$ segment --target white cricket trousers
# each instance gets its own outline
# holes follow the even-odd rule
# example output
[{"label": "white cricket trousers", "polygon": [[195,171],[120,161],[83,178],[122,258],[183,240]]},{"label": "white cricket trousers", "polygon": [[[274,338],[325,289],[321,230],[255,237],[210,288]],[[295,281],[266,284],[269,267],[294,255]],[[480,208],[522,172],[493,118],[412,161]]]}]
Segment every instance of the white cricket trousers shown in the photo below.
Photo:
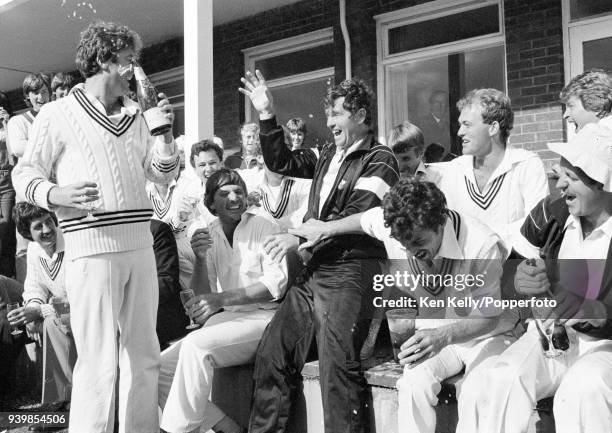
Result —
[{"label": "white cricket trousers", "polygon": [[[468,383],[472,375],[478,376],[480,371],[487,366],[487,360],[493,358],[503,352],[516,339],[510,336],[501,335],[487,338],[480,341],[446,346],[435,356],[411,368],[405,366],[403,376],[397,381],[398,397],[398,433],[434,433],[436,425],[435,405],[439,402],[437,396],[441,389],[441,382],[459,373],[465,365],[465,377],[462,383]],[[475,400],[476,396],[465,392],[463,386],[458,384],[457,393],[459,420],[457,431],[471,432],[470,427],[475,421],[471,413],[465,412],[464,407],[475,406],[470,401]]]},{"label": "white cricket trousers", "polygon": [[554,395],[553,407],[555,420],[556,433],[610,433],[612,429],[612,340],[595,340],[570,328],[566,329],[570,340],[570,347],[566,353],[556,358],[546,358],[543,354],[538,332],[534,325],[530,323],[527,333],[501,355],[487,372],[483,382],[486,392],[482,389],[481,396],[478,402],[478,411],[481,415],[478,429],[472,432],[491,433],[522,433],[527,430],[530,418],[539,399]]},{"label": "white cricket trousers", "polygon": [[75,259],[66,263],[66,285],[71,314],[71,325],[78,355],[74,371],[69,428],[70,433],[111,433],[113,429],[115,409],[114,389],[119,365],[119,405],[118,412],[120,433],[158,433],[157,385],[160,362],[159,344],[156,334],[156,318],[159,292],[154,254],[152,248],[124,252],[103,254]]},{"label": "white cricket trousers", "polygon": [[194,331],[167,349],[162,354],[162,364],[159,382],[159,403],[163,410],[161,428],[170,433],[185,433],[200,427],[200,431],[208,431],[226,415],[209,400],[211,392],[215,368],[235,366],[254,362],[255,354],[263,333],[276,310],[257,310],[245,312],[221,312],[211,317],[202,328]]}]

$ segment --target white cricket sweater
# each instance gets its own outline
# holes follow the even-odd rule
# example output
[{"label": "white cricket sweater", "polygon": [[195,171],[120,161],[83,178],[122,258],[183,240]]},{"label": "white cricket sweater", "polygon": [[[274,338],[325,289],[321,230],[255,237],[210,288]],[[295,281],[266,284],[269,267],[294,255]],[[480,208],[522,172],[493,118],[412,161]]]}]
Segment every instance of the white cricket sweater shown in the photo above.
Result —
[{"label": "white cricket sweater", "polygon": [[[162,137],[151,137],[136,103],[125,98],[121,114],[108,117],[101,103],[77,86],[68,96],[43,106],[33,125],[25,153],[13,171],[13,181],[15,189],[30,202],[56,212],[65,240],[66,259],[70,259],[104,253],[129,251],[152,246],[153,242],[149,227],[153,211],[145,187],[145,177],[153,182],[168,183],[175,177],[179,166],[179,156],[174,142],[169,146],[173,149],[172,156],[161,156],[157,150],[166,148]],[[63,187],[81,181],[91,181],[98,185],[100,199],[95,202],[95,221],[84,221],[88,212],[76,208],[54,207],[48,203],[49,190],[55,186]]]}]

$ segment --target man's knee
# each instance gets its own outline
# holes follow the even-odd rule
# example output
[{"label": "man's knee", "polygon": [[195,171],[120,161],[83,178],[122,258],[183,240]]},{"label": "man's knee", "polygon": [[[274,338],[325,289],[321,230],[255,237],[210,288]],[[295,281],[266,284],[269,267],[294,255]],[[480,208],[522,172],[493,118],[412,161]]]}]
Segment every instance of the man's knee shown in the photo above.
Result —
[{"label": "man's knee", "polygon": [[396,385],[400,398],[412,398],[416,396],[425,397],[432,405],[436,404],[437,396],[441,389],[441,383],[433,374],[431,370],[421,365],[419,365],[409,369],[405,368],[402,377],[398,380]]},{"label": "man's knee", "polygon": [[572,406],[584,404],[589,405],[601,398],[602,396],[610,394],[610,381],[606,382],[600,373],[595,371],[587,374],[580,374],[586,372],[577,370],[570,370],[563,378],[554,398],[554,407],[565,406]]}]

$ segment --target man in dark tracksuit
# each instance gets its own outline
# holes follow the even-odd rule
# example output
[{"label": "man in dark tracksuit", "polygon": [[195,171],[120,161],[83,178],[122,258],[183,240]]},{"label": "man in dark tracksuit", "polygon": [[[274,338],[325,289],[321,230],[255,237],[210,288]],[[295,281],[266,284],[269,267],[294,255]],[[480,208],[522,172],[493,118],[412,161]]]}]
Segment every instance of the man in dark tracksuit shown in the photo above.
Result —
[{"label": "man in dark tracksuit", "polygon": [[[380,260],[386,257],[383,245],[363,235],[343,235],[324,240],[313,247],[302,282],[290,288],[280,308],[266,330],[259,346],[256,358],[254,396],[249,428],[250,433],[284,432],[291,407],[291,395],[301,379],[301,373],[313,336],[317,339],[325,429],[325,433],[352,433],[364,431],[367,421],[364,417],[364,398],[365,382],[360,370],[360,349],[367,335],[372,314],[372,277],[380,271]],[[241,92],[250,97],[260,116],[260,137],[265,163],[270,170],[289,176],[313,179],[305,220],[313,218],[325,221],[339,219],[381,205],[382,197],[399,178],[397,161],[389,147],[377,143],[370,129],[371,92],[360,80],[347,80],[329,90],[326,100],[327,125],[333,133],[335,145],[325,146],[318,159],[315,151],[308,149],[290,151],[285,144],[283,129],[277,124],[271,97],[261,73],[256,77],[248,72]]]}]

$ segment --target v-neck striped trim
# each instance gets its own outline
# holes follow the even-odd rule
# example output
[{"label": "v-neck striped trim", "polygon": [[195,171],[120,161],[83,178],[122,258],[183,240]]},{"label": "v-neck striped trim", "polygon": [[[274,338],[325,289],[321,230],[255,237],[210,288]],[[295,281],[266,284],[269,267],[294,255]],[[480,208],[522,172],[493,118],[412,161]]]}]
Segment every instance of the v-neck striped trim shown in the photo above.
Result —
[{"label": "v-neck striped trim", "polygon": [[[420,266],[416,258],[412,257],[408,262],[411,272],[416,275],[422,275],[422,280],[421,287],[428,292],[435,296],[441,293],[444,288],[444,278],[451,273],[454,260],[446,257],[442,258],[442,263],[437,273],[433,275],[434,283],[433,285],[425,284],[427,275]],[[459,240],[461,227],[461,217],[456,211],[448,210],[448,217],[452,222],[457,240]],[[438,279],[439,284],[435,283]]]},{"label": "v-neck striped trim", "polygon": [[262,204],[265,210],[269,213],[276,219],[280,218],[284,215],[287,208],[290,197],[291,192],[294,181],[293,179],[286,179],[284,183],[283,183],[280,200],[276,209],[277,210],[272,210],[272,207],[269,202],[267,193],[265,191],[262,195]]},{"label": "v-neck striped trim", "polygon": [[85,94],[83,90],[79,89],[75,89],[72,93],[88,115],[93,120],[105,129],[117,137],[121,136],[123,134],[128,130],[135,120],[136,116],[128,116],[126,113],[117,124],[114,124],[106,115],[102,113],[96,108]]},{"label": "v-neck striped trim", "polygon": [[505,173],[494,180],[485,194],[480,194],[478,187],[473,184],[468,178],[467,176],[464,177],[467,191],[472,201],[485,211],[491,204],[498,194],[500,190],[507,173]]},{"label": "v-neck striped trim", "polygon": [[48,261],[42,257],[39,257],[40,262],[43,269],[50,279],[54,281],[59,273],[62,265],[64,255],[64,251],[60,251],[57,256],[56,261]]},{"label": "v-neck striped trim", "polygon": [[157,195],[153,190],[149,191],[149,198],[152,203],[154,208],[155,216],[161,220],[165,217],[169,210],[172,199],[173,193],[176,185],[169,186],[170,191],[165,199]]},{"label": "v-neck striped trim", "polygon": [[30,110],[23,113],[24,118],[31,124],[34,122],[36,114],[31,110]]}]

